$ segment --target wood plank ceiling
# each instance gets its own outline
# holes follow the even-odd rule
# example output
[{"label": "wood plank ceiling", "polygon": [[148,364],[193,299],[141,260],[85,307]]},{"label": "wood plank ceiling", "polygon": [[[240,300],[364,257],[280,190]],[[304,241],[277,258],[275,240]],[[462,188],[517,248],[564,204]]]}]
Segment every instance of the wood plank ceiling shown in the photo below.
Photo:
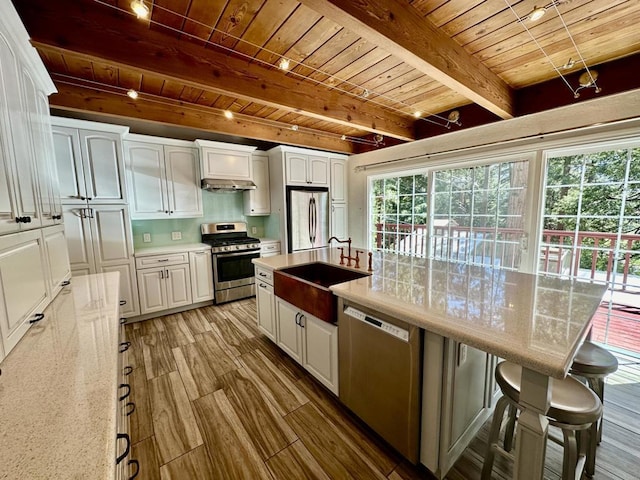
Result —
[{"label": "wood plank ceiling", "polygon": [[[50,96],[51,107],[182,126],[270,142],[346,152],[382,147],[477,124],[494,121],[633,88],[640,88],[637,77],[640,46],[640,3],[635,0],[562,0],[546,5],[546,14],[535,23],[526,18],[539,0],[300,0],[143,0],[150,10],[149,19],[138,19],[132,12],[129,0],[13,0],[16,7],[60,93]],[[573,97],[585,68],[581,57],[589,67],[597,66],[599,92],[585,87],[577,99]],[[461,125],[448,122],[447,117],[453,109],[461,112]],[[124,95],[130,88],[140,92],[136,101]],[[288,72],[278,68],[283,57],[290,61]],[[224,116],[225,110],[234,114],[231,120]]]}]

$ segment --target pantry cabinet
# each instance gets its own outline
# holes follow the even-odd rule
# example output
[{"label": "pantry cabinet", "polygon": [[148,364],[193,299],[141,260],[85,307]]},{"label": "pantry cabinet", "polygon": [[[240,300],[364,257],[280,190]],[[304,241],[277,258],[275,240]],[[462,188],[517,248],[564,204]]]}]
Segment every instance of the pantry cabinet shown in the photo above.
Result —
[{"label": "pantry cabinet", "polygon": [[113,271],[121,272],[120,285],[121,300],[127,301],[122,310],[122,314],[126,317],[139,314],[135,270],[133,258],[133,244],[128,209],[127,205],[94,205],[87,207],[72,205],[63,205],[63,212],[71,270],[74,276]]},{"label": "pantry cabinet", "polygon": [[[89,201],[95,204],[121,204],[127,202],[126,190],[123,180],[124,167],[122,149],[122,135],[128,131],[128,127],[110,126],[54,117],[52,121],[53,142],[59,181],[60,195],[62,202],[66,204],[84,204]],[[103,131],[96,128],[104,129],[108,128],[114,131]],[[81,125],[85,128],[77,128],[71,125]],[[93,126],[96,130],[86,129]]]},{"label": "pantry cabinet", "polygon": [[125,156],[127,183],[130,194],[131,215],[133,219],[151,219],[197,217],[203,215],[202,198],[200,183],[199,162],[197,149],[193,148],[191,142],[186,142],[135,135],[130,135],[125,143]]},{"label": "pantry cabinet", "polygon": [[332,157],[330,160],[331,184],[330,192],[331,200],[331,235],[341,239],[348,238],[348,218],[347,214],[348,210],[347,195],[348,191],[347,168],[347,160],[344,158],[338,158]]}]

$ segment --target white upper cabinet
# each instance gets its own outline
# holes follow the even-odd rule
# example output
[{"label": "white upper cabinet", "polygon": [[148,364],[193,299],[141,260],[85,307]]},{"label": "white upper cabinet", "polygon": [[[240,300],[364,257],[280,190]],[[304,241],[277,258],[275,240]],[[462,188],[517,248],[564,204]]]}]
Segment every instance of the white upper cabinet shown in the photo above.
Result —
[{"label": "white upper cabinet", "polygon": [[329,162],[327,157],[310,155],[298,153],[286,152],[285,157],[286,181],[287,185],[329,186]]},{"label": "white upper cabinet", "polygon": [[60,196],[64,204],[83,204],[89,201],[98,204],[111,204],[126,203],[127,199],[123,180],[123,161],[121,148],[122,140],[121,134],[127,131],[125,127],[117,127],[117,132],[88,130],[73,127],[74,122],[66,119],[54,118],[52,127],[54,148],[59,181]]},{"label": "white upper cabinet", "polygon": [[244,213],[246,216],[261,215],[268,215],[271,213],[270,202],[269,164],[269,157],[265,154],[254,154],[252,157],[252,163],[253,181],[256,185],[256,189],[244,191]]},{"label": "white upper cabinet", "polygon": [[200,149],[202,172],[202,178],[230,179],[235,180],[252,180],[252,172],[251,163],[252,153],[256,147],[215,142],[197,139],[195,142]]},{"label": "white upper cabinet", "polygon": [[[132,219],[149,219],[193,217],[203,216],[202,195],[200,185],[198,150],[190,147],[190,142],[173,141],[165,139],[166,144],[129,141],[125,141],[125,155],[127,182],[130,197],[131,215]],[[145,137],[131,135],[137,139]]]},{"label": "white upper cabinet", "polygon": [[332,158],[330,159],[331,181],[331,202],[347,202],[347,180],[346,159]]}]

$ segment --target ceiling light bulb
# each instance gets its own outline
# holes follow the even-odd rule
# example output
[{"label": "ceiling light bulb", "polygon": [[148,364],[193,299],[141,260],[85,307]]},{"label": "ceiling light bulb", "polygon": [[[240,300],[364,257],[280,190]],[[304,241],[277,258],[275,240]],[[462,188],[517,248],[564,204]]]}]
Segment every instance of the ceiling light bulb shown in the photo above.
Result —
[{"label": "ceiling light bulb", "polygon": [[420,118],[422,114],[423,113],[419,111],[415,111],[414,114],[413,114],[415,118]]},{"label": "ceiling light bulb", "polygon": [[290,61],[286,58],[282,57],[279,63],[279,67],[280,69],[285,71],[289,70],[290,66]]},{"label": "ceiling light bulb", "polygon": [[341,137],[341,141],[342,139],[343,141],[347,139],[346,135],[342,135]]},{"label": "ceiling light bulb", "polygon": [[291,128],[291,130],[296,131],[298,131],[298,125],[292,125]]},{"label": "ceiling light bulb", "polygon": [[147,18],[149,14],[149,9],[145,4],[143,0],[135,0],[130,3],[131,8],[136,15],[139,19],[143,18]]},{"label": "ceiling light bulb", "polygon": [[137,91],[133,89],[129,89],[127,92],[127,94],[130,98],[135,100],[136,99],[138,98],[138,93]]},{"label": "ceiling light bulb", "polygon": [[362,93],[361,95],[363,98],[367,98],[368,97],[370,93],[368,89],[365,88]]},{"label": "ceiling light bulb", "polygon": [[224,111],[224,116],[228,119],[232,119],[233,117],[233,113],[231,111],[227,110]]},{"label": "ceiling light bulb", "polygon": [[534,6],[534,8],[530,13],[527,18],[532,22],[534,22],[540,19],[544,16],[546,12],[546,8],[544,7],[538,7]]}]

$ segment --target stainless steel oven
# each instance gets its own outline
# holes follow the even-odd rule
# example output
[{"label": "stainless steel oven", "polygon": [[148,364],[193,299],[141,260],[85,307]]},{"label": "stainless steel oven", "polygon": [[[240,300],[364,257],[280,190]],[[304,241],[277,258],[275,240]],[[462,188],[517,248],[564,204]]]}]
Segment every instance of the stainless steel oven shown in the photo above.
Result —
[{"label": "stainless steel oven", "polygon": [[212,262],[215,298],[217,304],[248,297],[255,296],[254,267],[251,260],[260,256],[260,244],[258,239],[247,236],[245,223],[241,222],[227,223],[201,224],[202,242],[212,245]]}]

